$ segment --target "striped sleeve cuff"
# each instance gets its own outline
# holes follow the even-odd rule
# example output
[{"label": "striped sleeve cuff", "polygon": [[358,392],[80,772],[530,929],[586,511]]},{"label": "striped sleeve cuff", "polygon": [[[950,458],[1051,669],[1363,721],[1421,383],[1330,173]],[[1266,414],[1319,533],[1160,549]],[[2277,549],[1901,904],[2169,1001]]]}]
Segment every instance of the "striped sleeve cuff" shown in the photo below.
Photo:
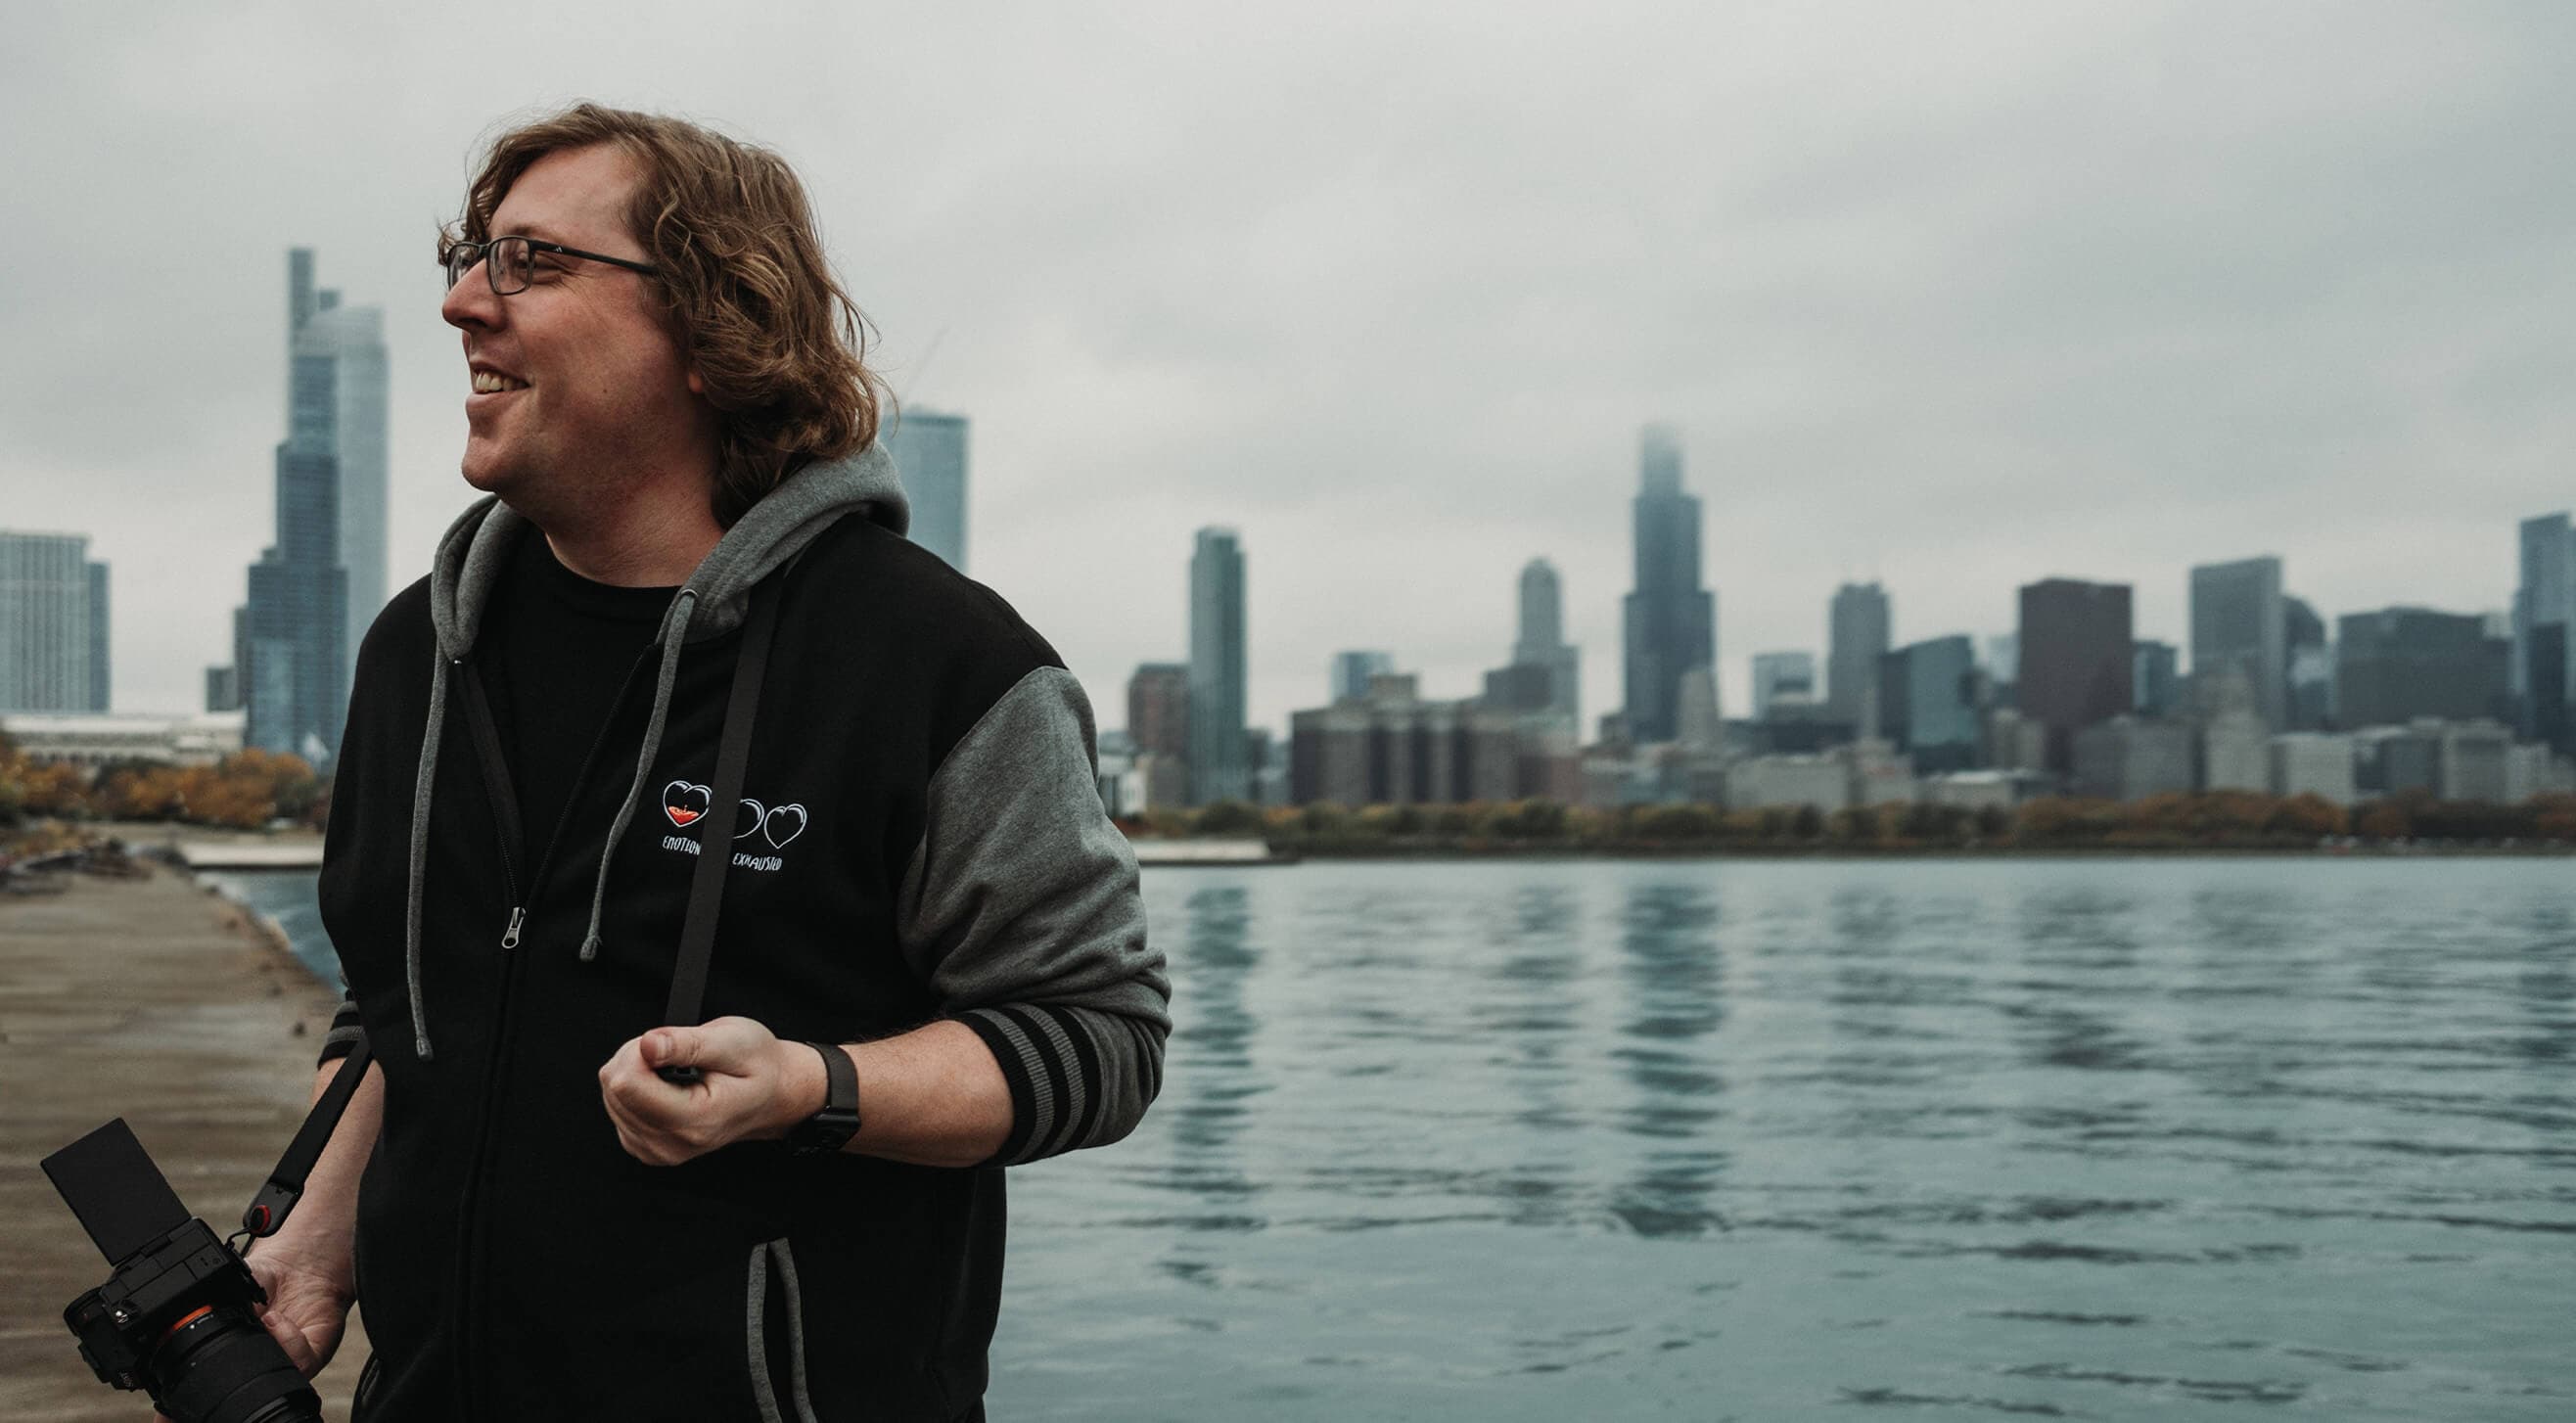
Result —
[{"label": "striped sleeve cuff", "polygon": [[330,1028],[322,1041],[316,1069],[348,1056],[362,1036],[361,1020],[353,995],[344,992],[344,997],[336,1012]]},{"label": "striped sleeve cuff", "polygon": [[1164,1027],[1148,1020],[1079,1007],[1013,1004],[967,1011],[958,1017],[982,1038],[1000,1066],[1013,1099],[1013,1128],[988,1165],[1017,1165],[1122,1139],[1133,1129],[1159,1090]]}]

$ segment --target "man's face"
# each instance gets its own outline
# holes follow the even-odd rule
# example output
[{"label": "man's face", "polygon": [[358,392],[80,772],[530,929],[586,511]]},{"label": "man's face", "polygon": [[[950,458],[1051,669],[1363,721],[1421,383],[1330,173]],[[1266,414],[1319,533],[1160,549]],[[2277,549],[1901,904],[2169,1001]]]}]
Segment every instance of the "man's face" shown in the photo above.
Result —
[{"label": "man's face", "polygon": [[[704,413],[683,350],[662,315],[647,276],[609,264],[538,252],[527,290],[495,297],[483,266],[467,272],[446,295],[442,318],[460,329],[471,378],[462,474],[473,487],[497,494],[536,519],[625,491],[642,461],[669,457]],[[614,147],[603,145],[549,153],[518,176],[491,217],[490,236],[523,235],[639,262],[649,259],[625,222],[628,199],[641,177],[633,161]]]}]

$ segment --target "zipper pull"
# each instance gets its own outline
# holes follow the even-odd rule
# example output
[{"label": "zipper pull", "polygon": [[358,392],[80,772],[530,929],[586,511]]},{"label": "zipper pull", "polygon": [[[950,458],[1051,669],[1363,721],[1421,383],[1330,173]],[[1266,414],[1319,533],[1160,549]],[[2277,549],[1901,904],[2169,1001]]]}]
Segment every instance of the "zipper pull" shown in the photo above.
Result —
[{"label": "zipper pull", "polygon": [[501,942],[501,947],[505,950],[515,949],[520,942],[522,925],[525,911],[523,907],[514,907]]}]

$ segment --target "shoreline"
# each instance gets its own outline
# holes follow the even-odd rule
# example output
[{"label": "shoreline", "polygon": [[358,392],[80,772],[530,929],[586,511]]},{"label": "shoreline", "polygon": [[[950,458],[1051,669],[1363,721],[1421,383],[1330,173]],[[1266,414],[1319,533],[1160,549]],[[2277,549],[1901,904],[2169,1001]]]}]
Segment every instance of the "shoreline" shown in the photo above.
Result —
[{"label": "shoreline", "polygon": [[1623,844],[1606,846],[1547,844],[1473,844],[1449,842],[1416,846],[1385,845],[1351,849],[1292,844],[1286,854],[1306,862],[1378,862],[1548,860],[1662,861],[1689,860],[1830,860],[1835,861],[1914,860],[1990,861],[1995,860],[2225,859],[2290,860],[2546,859],[2576,856],[2576,844],[2287,847],[2206,845],[2020,846],[1684,845]]},{"label": "shoreline", "polygon": [[[312,1063],[339,997],[291,953],[276,922],[180,870],[156,863],[147,878],[119,881],[72,873],[62,894],[0,900],[0,1080],[9,1084],[10,1110],[0,1122],[0,1205],[22,1224],[0,1247],[0,1278],[9,1281],[0,1322],[0,1417],[126,1421],[149,1415],[147,1399],[100,1384],[80,1359],[60,1311],[73,1297],[106,1281],[108,1268],[41,1171],[40,1159],[111,1118],[124,1117],[191,1212],[225,1235],[304,1119],[313,1080]],[[367,1343],[354,1316],[348,1338],[316,1383],[329,1417],[344,1418]]]}]

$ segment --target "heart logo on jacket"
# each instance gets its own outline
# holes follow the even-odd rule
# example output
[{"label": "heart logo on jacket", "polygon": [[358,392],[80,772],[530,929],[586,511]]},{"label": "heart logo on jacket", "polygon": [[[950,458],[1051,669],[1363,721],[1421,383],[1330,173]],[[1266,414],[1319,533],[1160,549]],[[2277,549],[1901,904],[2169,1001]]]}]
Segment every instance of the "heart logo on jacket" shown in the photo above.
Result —
[{"label": "heart logo on jacket", "polygon": [[666,816],[675,827],[685,828],[704,816],[709,807],[711,796],[710,787],[675,779],[664,788],[662,801]]},{"label": "heart logo on jacket", "polygon": [[736,826],[733,838],[740,839],[761,829],[767,812],[762,803],[746,796],[738,803]]},{"label": "heart logo on jacket", "polygon": [[782,848],[800,834],[808,822],[807,810],[800,804],[789,804],[771,808],[762,823],[764,836],[773,847]]}]

